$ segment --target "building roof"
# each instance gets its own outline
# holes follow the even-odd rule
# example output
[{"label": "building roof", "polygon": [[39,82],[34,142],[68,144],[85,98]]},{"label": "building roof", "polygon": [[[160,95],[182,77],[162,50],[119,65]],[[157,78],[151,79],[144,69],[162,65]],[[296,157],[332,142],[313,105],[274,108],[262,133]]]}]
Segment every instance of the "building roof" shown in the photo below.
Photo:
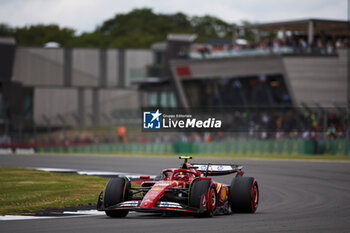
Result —
[{"label": "building roof", "polygon": [[197,35],[195,34],[170,34],[167,36],[167,40],[170,41],[181,41],[190,42],[194,41],[197,37]]},{"label": "building roof", "polygon": [[335,20],[319,19],[309,18],[311,19],[306,19],[286,21],[267,23],[261,23],[249,25],[241,26],[241,28],[250,29],[257,29],[263,31],[276,31],[285,29],[285,30],[289,31],[308,32],[309,23],[312,22],[315,34],[324,33],[328,35],[341,36],[350,36],[350,21]]},{"label": "building roof", "polygon": [[167,48],[167,43],[165,42],[159,42],[152,44],[151,49],[154,51],[165,51]]}]

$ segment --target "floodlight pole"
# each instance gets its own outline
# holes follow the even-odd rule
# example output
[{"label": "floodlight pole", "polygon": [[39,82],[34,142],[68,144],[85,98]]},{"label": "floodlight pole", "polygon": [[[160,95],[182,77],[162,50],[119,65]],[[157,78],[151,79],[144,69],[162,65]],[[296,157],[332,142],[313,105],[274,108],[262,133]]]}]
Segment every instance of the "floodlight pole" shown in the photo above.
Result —
[{"label": "floodlight pole", "polygon": [[314,23],[311,19],[308,24],[308,39],[307,37],[308,41],[308,52],[311,53],[311,49],[314,39]]}]

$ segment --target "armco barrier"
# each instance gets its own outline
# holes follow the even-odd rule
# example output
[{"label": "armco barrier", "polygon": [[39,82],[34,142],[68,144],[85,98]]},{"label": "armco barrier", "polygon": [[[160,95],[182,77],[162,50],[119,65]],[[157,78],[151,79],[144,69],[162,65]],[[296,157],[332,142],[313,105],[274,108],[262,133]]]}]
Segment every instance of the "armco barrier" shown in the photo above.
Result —
[{"label": "armco barrier", "polygon": [[123,153],[136,154],[210,154],[217,155],[222,154],[245,155],[291,155],[314,154],[346,155],[350,155],[350,140],[339,139],[337,140],[321,140],[317,141],[311,140],[238,140],[227,142],[212,142],[208,143],[200,142],[184,142],[162,143],[127,143],[86,145],[74,146],[36,147],[36,151],[42,153],[114,153],[119,154]]}]

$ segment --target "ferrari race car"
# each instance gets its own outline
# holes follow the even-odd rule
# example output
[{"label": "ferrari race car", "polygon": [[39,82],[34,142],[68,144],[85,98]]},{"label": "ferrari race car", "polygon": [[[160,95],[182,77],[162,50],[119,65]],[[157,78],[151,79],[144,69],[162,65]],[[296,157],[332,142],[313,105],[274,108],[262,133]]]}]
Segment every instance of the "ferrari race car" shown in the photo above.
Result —
[{"label": "ferrari race car", "polygon": [[[254,213],[257,209],[259,201],[259,190],[257,181],[252,177],[243,177],[242,166],[233,164],[191,164],[187,161],[193,157],[180,157],[184,161],[180,168],[169,168],[162,171],[160,176],[152,179],[148,176],[140,176],[140,181],[131,181],[125,177],[119,177],[110,179],[106,185],[104,195],[102,191],[98,197],[97,209],[105,212],[107,216],[115,218],[126,217],[129,211],[146,212],[181,212],[193,214],[195,216],[209,217],[215,215],[219,215],[235,213]],[[232,174],[237,173],[229,185],[217,183],[207,176],[215,176]],[[135,182],[140,183],[140,187],[131,187],[131,182]]]}]

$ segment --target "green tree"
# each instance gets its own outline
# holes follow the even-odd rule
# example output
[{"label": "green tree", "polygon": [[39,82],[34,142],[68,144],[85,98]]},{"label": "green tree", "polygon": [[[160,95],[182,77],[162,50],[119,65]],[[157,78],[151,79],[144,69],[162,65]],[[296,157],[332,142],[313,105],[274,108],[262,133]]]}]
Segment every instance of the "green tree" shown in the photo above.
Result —
[{"label": "green tree", "polygon": [[[84,47],[108,47],[131,48],[149,48],[153,43],[165,40],[168,34],[173,33],[195,33],[198,37],[197,42],[204,42],[209,39],[232,39],[232,24],[228,23],[218,18],[209,15],[190,17],[182,13],[168,14],[157,14],[147,7],[140,9],[135,9],[125,14],[117,14],[112,18],[105,21],[92,32],[86,32],[76,36],[73,29],[67,28],[61,28],[56,25],[35,25],[16,28],[14,29],[4,24],[0,24],[0,36],[14,36],[19,46],[42,46],[48,42],[58,42],[61,46]],[[252,32],[248,32],[244,35],[250,42],[253,38]]]},{"label": "green tree", "polygon": [[[256,42],[256,37],[254,32],[250,29],[246,29],[242,31],[241,30],[239,37],[242,38],[243,38],[250,42]],[[242,25],[246,27],[250,26],[252,23],[248,21],[242,21]]]},{"label": "green tree", "polygon": [[62,46],[66,46],[69,41],[74,37],[74,30],[69,28],[61,28],[57,25],[52,24],[50,25],[44,25],[40,24],[38,25],[27,26],[15,29],[14,36],[16,40],[18,45],[25,46],[42,46],[48,42],[57,42]]},{"label": "green tree", "polygon": [[198,40],[203,42],[209,39],[224,38],[229,39],[227,38],[232,38],[232,31],[233,25],[213,16],[206,15],[202,17],[198,16],[196,16],[191,18],[191,24],[193,27],[194,32],[198,34]]},{"label": "green tree", "polygon": [[84,33],[78,36],[73,37],[73,38],[66,43],[66,46],[73,47],[106,47],[107,45],[106,40],[106,36],[102,35],[101,33],[93,32],[91,33]]},{"label": "green tree", "polygon": [[118,14],[113,18],[106,21],[96,29],[95,33],[99,33],[105,36],[106,42],[106,46],[117,47],[149,48],[152,43],[165,40],[168,33],[189,33],[193,32],[191,25],[186,15],[179,13],[170,15],[160,14],[155,14],[151,9],[145,8],[143,9],[136,9],[126,14]]},{"label": "green tree", "polygon": [[6,24],[0,24],[0,36],[4,37],[8,37],[13,36],[14,31],[11,27]]},{"label": "green tree", "polygon": [[[239,37],[242,38],[246,39],[249,42],[259,42],[255,40],[257,40],[256,31],[255,32],[251,29],[248,27],[252,25],[252,23],[248,21],[242,21],[242,25],[249,28],[245,28],[242,32],[241,30]],[[272,39],[277,37],[277,33],[272,31],[260,31],[260,41],[264,41],[267,39]]]}]

